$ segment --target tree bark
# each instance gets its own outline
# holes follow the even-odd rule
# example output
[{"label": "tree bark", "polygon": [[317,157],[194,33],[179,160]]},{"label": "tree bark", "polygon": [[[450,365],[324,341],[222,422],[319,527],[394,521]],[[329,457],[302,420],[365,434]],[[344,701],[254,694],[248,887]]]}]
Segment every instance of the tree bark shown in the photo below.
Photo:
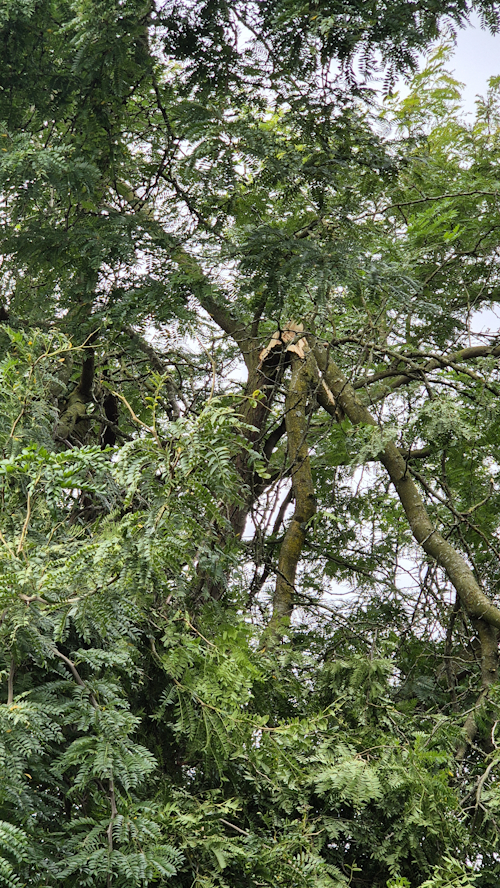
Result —
[{"label": "tree bark", "polygon": [[307,423],[306,408],[311,379],[310,358],[304,360],[292,353],[292,375],[285,402],[285,415],[292,486],[295,502],[295,509],[280,549],[277,578],[273,602],[273,613],[265,634],[265,641],[278,637],[289,623],[293,608],[297,567],[305,541],[308,523],[314,515],[316,509],[314,488],[307,445]]},{"label": "tree bark", "polygon": [[92,389],[94,377],[94,349],[89,346],[86,351],[82,366],[80,380],[75,390],[71,393],[59,418],[55,433],[56,439],[66,441],[74,434],[79,440],[83,441],[88,430],[90,421],[87,416],[87,403],[92,400]]},{"label": "tree bark", "polygon": [[475,741],[478,731],[478,719],[482,709],[487,700],[489,688],[498,679],[498,630],[483,620],[476,620],[475,625],[480,640],[481,654],[481,692],[473,708],[469,713],[464,725],[465,741],[459,747],[456,754],[457,761],[463,761],[466,755],[468,747]]},{"label": "tree bark", "polygon": [[[455,588],[469,616],[474,619],[483,620],[490,626],[500,629],[500,611],[484,594],[464,558],[433,526],[421,495],[407,468],[407,463],[396,445],[390,442],[385,444],[379,458],[390,476],[406,515],[414,537],[428,555],[441,566]],[[320,403],[333,416],[337,402],[354,425],[363,424],[378,426],[377,421],[359,401],[352,385],[346,380],[338,367],[329,356],[326,350],[316,346],[314,352],[319,371],[317,398]]]}]

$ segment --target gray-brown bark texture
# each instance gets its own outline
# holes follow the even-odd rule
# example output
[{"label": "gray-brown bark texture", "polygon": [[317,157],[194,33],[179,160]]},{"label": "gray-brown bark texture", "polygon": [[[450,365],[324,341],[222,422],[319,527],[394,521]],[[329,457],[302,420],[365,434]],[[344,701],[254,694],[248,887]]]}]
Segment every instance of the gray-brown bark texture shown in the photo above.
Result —
[{"label": "gray-brown bark texture", "polygon": [[[396,445],[388,441],[380,454],[380,459],[390,476],[406,515],[414,537],[428,555],[442,567],[456,590],[469,616],[483,621],[500,630],[500,610],[486,597],[462,555],[445,539],[433,525],[421,495],[408,470],[407,463]],[[334,415],[335,405],[337,401],[346,415],[354,425],[363,424],[378,425],[376,418],[358,401],[354,388],[345,378],[326,350],[316,346],[314,350],[320,376],[317,397],[324,408]]]},{"label": "gray-brown bark texture", "polygon": [[308,523],[315,514],[315,495],[307,444],[307,422],[306,409],[311,380],[310,361],[291,353],[292,372],[285,403],[285,415],[292,488],[295,501],[295,508],[280,549],[277,578],[273,602],[273,612],[267,634],[271,637],[277,635],[289,622],[293,607],[296,573],[306,536]]}]

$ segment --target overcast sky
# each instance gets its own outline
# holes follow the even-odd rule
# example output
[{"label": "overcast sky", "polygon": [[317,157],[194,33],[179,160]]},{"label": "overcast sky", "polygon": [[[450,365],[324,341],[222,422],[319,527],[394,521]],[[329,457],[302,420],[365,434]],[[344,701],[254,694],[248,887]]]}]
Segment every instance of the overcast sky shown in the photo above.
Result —
[{"label": "overcast sky", "polygon": [[474,102],[476,94],[485,95],[489,77],[500,74],[500,34],[492,35],[488,31],[481,30],[477,16],[472,26],[458,33],[456,50],[453,63],[455,77],[466,84],[464,95],[467,111],[474,109]]},{"label": "overcast sky", "polygon": [[[473,111],[476,94],[482,95],[486,94],[489,76],[500,75],[500,34],[492,35],[488,31],[481,30],[478,20],[474,19],[474,25],[459,33],[457,37],[457,47],[453,61],[454,75],[466,85],[464,91],[465,107],[467,111]],[[486,309],[476,315],[473,325],[474,332],[496,333],[499,328],[499,321],[498,310]]]}]

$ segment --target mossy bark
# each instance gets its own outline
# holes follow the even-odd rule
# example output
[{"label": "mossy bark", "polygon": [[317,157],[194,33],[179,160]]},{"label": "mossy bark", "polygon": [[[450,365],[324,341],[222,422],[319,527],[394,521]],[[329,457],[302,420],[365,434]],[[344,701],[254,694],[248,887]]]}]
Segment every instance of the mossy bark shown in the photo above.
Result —
[{"label": "mossy bark", "polygon": [[[392,481],[404,510],[414,537],[424,550],[445,572],[455,589],[469,617],[474,624],[479,636],[481,648],[481,693],[464,726],[466,740],[457,751],[458,760],[464,759],[468,747],[476,737],[478,716],[487,699],[489,688],[498,678],[498,631],[500,627],[500,611],[483,593],[472,571],[461,554],[445,539],[433,525],[419,491],[409,472],[405,458],[394,443],[390,442],[383,447],[380,458]],[[338,367],[331,359],[325,349],[315,348],[314,353],[317,363],[317,399],[330,414],[335,416],[338,403],[353,424],[379,425],[375,419],[359,401],[352,385],[346,380]]]},{"label": "mossy bark", "polygon": [[81,441],[85,438],[89,425],[89,420],[87,416],[87,403],[92,400],[92,389],[94,377],[94,354],[93,349],[89,348],[83,364],[79,383],[69,397],[59,419],[55,434],[56,438],[66,441],[73,436]]},{"label": "mossy bark", "polygon": [[285,403],[286,427],[292,487],[295,503],[295,509],[281,545],[275,591],[273,601],[273,612],[266,634],[267,638],[278,637],[288,624],[292,613],[295,594],[295,585],[297,568],[305,541],[308,523],[315,513],[316,506],[314,489],[307,443],[307,423],[306,408],[311,378],[310,357],[305,360],[291,354],[292,372]]},{"label": "mossy bark", "polygon": [[[489,687],[498,680],[498,630],[484,620],[476,620],[474,624],[480,641],[481,657],[481,692],[473,708],[469,713],[464,725],[465,741],[459,746],[456,756],[457,760],[461,761],[465,758],[467,750],[476,739],[478,732],[478,723],[488,699]],[[487,739],[483,744],[490,753],[492,746],[491,741]]]},{"label": "mossy bark", "polygon": [[[500,610],[486,597],[462,555],[435,528],[429,516],[421,495],[408,470],[406,461],[396,445],[390,441],[384,447],[379,457],[394,485],[414,536],[425,552],[442,567],[456,590],[469,616],[474,619],[483,620],[490,626],[500,629]],[[338,367],[331,359],[325,349],[315,348],[314,352],[319,370],[317,397],[322,406],[334,416],[337,402],[354,425],[363,424],[378,425],[377,421],[359,401],[352,385],[346,380]]]}]

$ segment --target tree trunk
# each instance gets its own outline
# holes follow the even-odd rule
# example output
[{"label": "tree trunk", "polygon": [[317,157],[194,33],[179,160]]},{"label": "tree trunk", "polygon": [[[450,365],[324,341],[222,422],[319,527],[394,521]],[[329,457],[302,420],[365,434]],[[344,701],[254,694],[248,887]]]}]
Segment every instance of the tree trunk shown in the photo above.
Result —
[{"label": "tree trunk", "polygon": [[292,487],[295,501],[295,509],[281,546],[278,565],[278,572],[273,602],[273,614],[264,636],[265,642],[280,635],[289,623],[292,612],[297,568],[306,536],[307,525],[315,513],[316,506],[313,482],[307,444],[307,425],[306,408],[311,379],[310,362],[292,354],[292,375],[285,402],[285,414]]}]

